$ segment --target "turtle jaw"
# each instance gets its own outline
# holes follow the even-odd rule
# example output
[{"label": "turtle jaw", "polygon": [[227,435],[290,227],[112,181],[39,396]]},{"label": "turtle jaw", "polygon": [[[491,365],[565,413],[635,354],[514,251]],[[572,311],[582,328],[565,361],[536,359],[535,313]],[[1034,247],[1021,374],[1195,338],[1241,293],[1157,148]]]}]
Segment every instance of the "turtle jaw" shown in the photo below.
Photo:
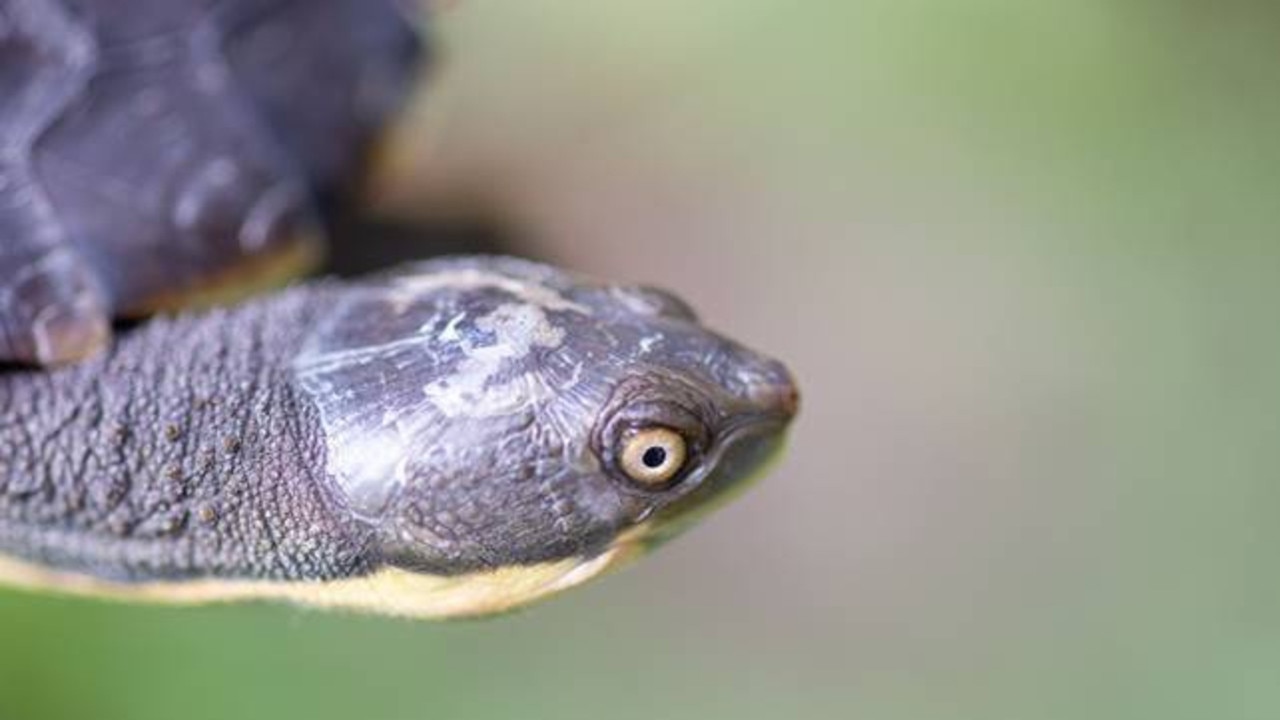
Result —
[{"label": "turtle jaw", "polygon": [[[726,471],[714,473],[699,490],[619,533],[602,554],[583,563],[578,579],[566,589],[626,567],[636,560],[656,550],[700,523],[706,516],[731,503],[771,470],[783,456],[786,442],[785,433],[779,432],[773,435],[752,434],[736,441],[738,453],[751,459],[750,468],[741,475],[732,475]],[[777,430],[784,426],[772,425]]]},{"label": "turtle jaw", "polygon": [[632,547],[619,545],[590,558],[578,557],[527,566],[515,566],[454,576],[439,576],[386,567],[364,576],[324,581],[285,581],[208,578],[178,581],[119,582],[46,567],[0,554],[0,580],[13,587],[107,600],[172,605],[192,605],[252,601],[284,602],[313,608],[368,613],[422,620],[478,619],[511,612],[552,597],[599,576],[638,556]]},{"label": "turtle jaw", "polygon": [[724,403],[733,410],[718,432],[719,438],[703,462],[702,472],[684,481],[693,489],[657,508],[631,532],[622,534],[621,539],[651,550],[680,535],[713,512],[735,500],[773,469],[784,455],[790,428],[800,409],[800,394],[795,377],[783,363],[741,349],[744,361],[735,377],[739,384],[734,398]]}]

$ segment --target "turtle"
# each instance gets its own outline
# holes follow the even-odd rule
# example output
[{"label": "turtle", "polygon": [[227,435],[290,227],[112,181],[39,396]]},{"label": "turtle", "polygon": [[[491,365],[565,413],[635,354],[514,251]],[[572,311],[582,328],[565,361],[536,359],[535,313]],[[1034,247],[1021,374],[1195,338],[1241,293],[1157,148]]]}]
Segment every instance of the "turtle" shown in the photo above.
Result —
[{"label": "turtle", "polygon": [[187,303],[219,288],[250,286],[300,273],[317,263],[323,246],[317,198],[339,192],[358,171],[366,146],[412,85],[425,47],[411,20],[394,0],[3,0],[0,4],[0,310],[0,359],[49,365],[85,358],[105,345],[113,316],[140,316]]},{"label": "turtle", "polygon": [[[800,402],[795,378],[784,364],[712,330],[679,296],[651,286],[608,281],[531,260],[501,255],[467,255],[412,261],[356,278],[313,277],[253,293],[257,282],[300,275],[323,253],[324,199],[344,193],[412,84],[428,46],[421,22],[388,0],[0,0],[0,323],[0,583],[31,589],[141,602],[196,603],[256,600],[419,618],[474,617],[515,610],[617,568],[677,535],[747,486],[780,452]],[[202,297],[229,286],[245,298],[202,306]]]}]

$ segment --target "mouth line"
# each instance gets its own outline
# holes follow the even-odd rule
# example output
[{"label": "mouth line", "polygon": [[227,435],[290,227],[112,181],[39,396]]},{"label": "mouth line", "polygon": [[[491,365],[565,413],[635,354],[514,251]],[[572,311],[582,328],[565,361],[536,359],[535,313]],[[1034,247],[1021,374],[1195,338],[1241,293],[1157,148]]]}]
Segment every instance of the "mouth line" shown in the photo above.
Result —
[{"label": "mouth line", "polygon": [[707,478],[715,474],[727,453],[743,442],[747,442],[754,438],[765,438],[784,433],[789,423],[789,418],[777,413],[759,412],[737,418],[724,429],[712,452],[706,456],[705,468],[693,480],[694,489],[700,487]]},{"label": "mouth line", "polygon": [[790,423],[792,416],[784,411],[758,411],[743,415],[728,424],[723,434],[722,446],[727,446],[738,440],[742,435],[751,434],[763,434],[774,431],[783,431]]},{"label": "mouth line", "polygon": [[[707,455],[706,469],[692,480],[689,491],[669,504],[654,510],[639,524],[618,536],[614,543],[632,543],[647,551],[679,535],[718,509],[729,504],[756,483],[782,455],[788,422],[773,415],[764,414],[736,422],[723,436],[712,453]],[[762,454],[745,466],[723,466],[722,462],[736,449],[742,449],[743,443],[763,443]]]}]

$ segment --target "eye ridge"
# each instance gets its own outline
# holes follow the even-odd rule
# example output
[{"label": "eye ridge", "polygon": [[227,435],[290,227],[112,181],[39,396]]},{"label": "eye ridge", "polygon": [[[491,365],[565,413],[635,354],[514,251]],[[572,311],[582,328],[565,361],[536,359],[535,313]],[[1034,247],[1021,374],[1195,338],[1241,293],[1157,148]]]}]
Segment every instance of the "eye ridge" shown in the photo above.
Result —
[{"label": "eye ridge", "polygon": [[[606,473],[630,493],[663,499],[687,492],[691,480],[703,476],[700,467],[707,452],[715,443],[717,413],[693,387],[677,378],[649,375],[638,375],[627,378],[617,385],[609,401],[601,411],[591,441],[591,447]],[[646,463],[644,455],[656,446],[666,454],[660,461],[655,452]],[[665,433],[666,442],[656,437],[655,433]]]}]

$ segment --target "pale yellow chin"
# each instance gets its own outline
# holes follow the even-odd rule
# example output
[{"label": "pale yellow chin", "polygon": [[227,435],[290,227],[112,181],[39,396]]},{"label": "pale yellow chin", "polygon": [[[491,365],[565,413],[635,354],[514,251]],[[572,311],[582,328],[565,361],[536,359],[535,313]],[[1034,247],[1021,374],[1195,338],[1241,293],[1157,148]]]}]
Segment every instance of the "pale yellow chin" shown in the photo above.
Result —
[{"label": "pale yellow chin", "polygon": [[422,619],[441,619],[479,617],[510,611],[568,590],[620,566],[642,553],[642,527],[621,536],[608,550],[592,558],[575,557],[559,561],[452,576],[427,575],[389,567],[364,577],[330,581],[200,580],[169,582],[122,583],[102,580],[85,575],[54,570],[0,555],[0,583],[25,589],[126,602],[190,605],[252,601],[278,601],[316,608]]}]

